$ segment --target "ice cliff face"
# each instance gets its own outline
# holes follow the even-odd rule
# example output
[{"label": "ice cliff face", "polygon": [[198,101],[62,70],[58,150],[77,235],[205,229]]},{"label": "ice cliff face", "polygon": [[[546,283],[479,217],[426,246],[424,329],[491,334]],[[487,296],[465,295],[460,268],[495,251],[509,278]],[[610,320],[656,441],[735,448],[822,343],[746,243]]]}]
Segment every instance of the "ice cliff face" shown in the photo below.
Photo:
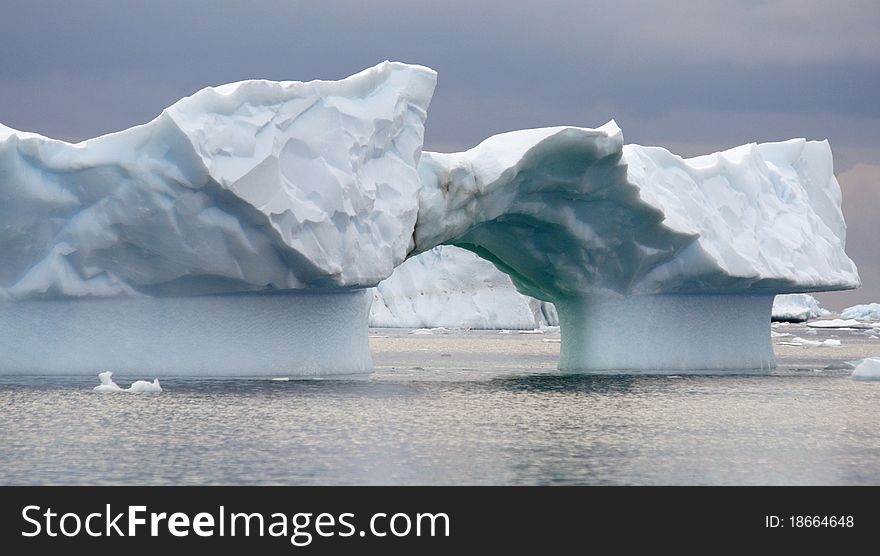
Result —
[{"label": "ice cliff face", "polygon": [[465,247],[487,258],[509,274],[521,292],[544,300],[595,295],[757,291],[776,292],[853,288],[860,284],[855,267],[844,251],[845,227],[840,210],[840,190],[832,171],[831,154],[827,142],[792,141],[739,147],[720,153],[685,160],[661,148],[624,145],[620,129],[612,122],[598,129],[563,127],[519,131],[493,136],[468,152],[447,154],[424,153],[419,168],[421,177],[420,214],[415,236],[417,252],[444,243]]},{"label": "ice cliff face", "polygon": [[148,124],[73,145],[0,126],[0,297],[18,299],[132,295],[179,295],[315,287],[359,287],[375,285],[403,261],[411,247],[420,185],[416,168],[420,156],[426,112],[436,81],[436,72],[425,67],[386,62],[341,81],[284,82],[246,81],[202,90],[174,104]]}]

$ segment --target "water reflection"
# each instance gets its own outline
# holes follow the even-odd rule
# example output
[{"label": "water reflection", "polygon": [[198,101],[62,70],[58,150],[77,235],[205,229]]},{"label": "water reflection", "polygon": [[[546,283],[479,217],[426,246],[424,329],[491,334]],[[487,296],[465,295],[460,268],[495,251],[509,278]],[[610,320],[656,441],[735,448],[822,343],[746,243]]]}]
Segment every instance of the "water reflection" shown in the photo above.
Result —
[{"label": "water reflection", "polygon": [[291,484],[867,484],[880,482],[880,433],[874,423],[880,396],[880,385],[856,383],[840,372],[789,372],[764,376],[695,376],[573,375],[545,372],[522,375],[498,370],[458,369],[453,372],[425,370],[381,371],[365,380],[162,380],[165,393],[158,395],[94,394],[94,377],[64,378],[36,377],[0,378],[0,483],[166,484],[170,483]]}]

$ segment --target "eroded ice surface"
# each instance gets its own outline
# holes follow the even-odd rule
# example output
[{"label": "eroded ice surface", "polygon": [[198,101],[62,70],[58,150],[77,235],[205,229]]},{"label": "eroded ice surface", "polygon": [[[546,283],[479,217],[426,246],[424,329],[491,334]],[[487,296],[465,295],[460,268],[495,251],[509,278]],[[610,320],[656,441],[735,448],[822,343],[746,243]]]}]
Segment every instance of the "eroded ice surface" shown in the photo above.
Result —
[{"label": "eroded ice surface", "polygon": [[687,160],[658,147],[624,145],[622,132],[613,121],[597,129],[562,127],[517,131],[494,136],[463,153],[424,153],[419,166],[422,183],[419,217],[415,233],[416,252],[451,243],[476,252],[508,274],[521,293],[556,304],[562,335],[561,370],[762,369],[775,366],[769,331],[770,311],[774,294],[852,288],[860,284],[856,268],[844,251],[845,231],[829,143],[794,140],[780,143],[754,144]]},{"label": "eroded ice surface", "polygon": [[420,214],[415,236],[418,252],[446,242],[468,248],[488,258],[509,273],[520,291],[543,300],[598,294],[625,295],[639,294],[756,291],[773,293],[853,288],[860,284],[855,266],[844,252],[845,227],[840,209],[840,190],[833,173],[831,152],[827,142],[795,140],[780,143],[754,144],[686,160],[661,148],[624,145],[621,131],[612,121],[598,129],[562,127],[517,131],[494,136],[463,153],[424,153],[419,168],[421,177]]},{"label": "eroded ice surface", "polygon": [[285,82],[245,81],[202,90],[174,104],[148,124],[74,144],[0,127],[0,296],[12,299],[133,295],[184,295],[286,288],[371,286],[389,275],[411,248],[419,185],[416,167],[420,157],[426,113],[436,80],[435,72],[425,67],[386,62],[340,81]]}]

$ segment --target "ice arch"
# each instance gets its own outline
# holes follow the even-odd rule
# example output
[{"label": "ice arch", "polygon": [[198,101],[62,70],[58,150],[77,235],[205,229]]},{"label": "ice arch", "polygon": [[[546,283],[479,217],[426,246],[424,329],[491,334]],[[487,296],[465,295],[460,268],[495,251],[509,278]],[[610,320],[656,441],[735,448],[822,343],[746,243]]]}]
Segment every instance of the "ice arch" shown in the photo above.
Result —
[{"label": "ice arch", "polygon": [[369,371],[371,364],[367,341],[369,288],[390,275],[406,258],[444,243],[468,248],[503,269],[523,293],[557,304],[563,333],[561,366],[565,371],[766,368],[774,363],[767,329],[773,294],[848,288],[858,285],[857,271],[844,252],[845,228],[828,143],[799,140],[743,147],[686,161],[660,148],[627,145],[614,122],[597,129],[563,127],[518,131],[492,137],[465,153],[422,153],[424,125],[437,74],[426,67],[387,62],[340,81],[284,82],[246,81],[205,89],[174,104],[148,124],[74,144],[0,127],[0,372],[66,373],[105,370],[208,375],[334,374]]},{"label": "ice arch", "polygon": [[562,328],[561,369],[574,371],[766,369],[775,366],[769,331],[770,313],[774,294],[852,288],[860,284],[855,266],[844,252],[845,226],[840,209],[840,190],[833,173],[829,144],[802,140],[742,146],[720,153],[685,160],[661,148],[624,145],[621,131],[612,121],[599,129],[563,127],[517,131],[493,136],[466,153],[424,153],[419,167],[422,184],[415,253],[445,243],[473,250],[507,273],[521,292],[556,304]]}]

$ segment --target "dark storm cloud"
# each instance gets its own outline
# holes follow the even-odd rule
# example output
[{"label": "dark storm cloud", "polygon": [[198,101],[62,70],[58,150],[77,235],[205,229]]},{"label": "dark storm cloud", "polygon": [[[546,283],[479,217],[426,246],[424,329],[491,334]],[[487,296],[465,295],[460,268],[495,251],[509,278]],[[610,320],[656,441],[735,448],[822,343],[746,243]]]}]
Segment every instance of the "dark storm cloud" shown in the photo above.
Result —
[{"label": "dark storm cloud", "polygon": [[[424,64],[439,71],[440,81],[429,115],[426,148],[445,150],[468,148],[490,134],[517,128],[563,124],[597,126],[615,117],[630,142],[667,145],[690,155],[755,140],[775,140],[800,136],[830,139],[842,172],[861,162],[880,165],[880,7],[873,1],[827,2],[797,0],[751,1],[652,2],[621,0],[614,2],[407,1],[401,0],[314,2],[272,1],[248,2],[216,1],[50,1],[6,2],[0,13],[0,123],[67,139],[81,139],[148,121],[179,98],[207,85],[257,77],[276,79],[341,78],[387,58]],[[870,185],[851,188],[855,197],[870,199],[880,192]],[[864,281],[880,283],[880,275],[863,274]]]}]

